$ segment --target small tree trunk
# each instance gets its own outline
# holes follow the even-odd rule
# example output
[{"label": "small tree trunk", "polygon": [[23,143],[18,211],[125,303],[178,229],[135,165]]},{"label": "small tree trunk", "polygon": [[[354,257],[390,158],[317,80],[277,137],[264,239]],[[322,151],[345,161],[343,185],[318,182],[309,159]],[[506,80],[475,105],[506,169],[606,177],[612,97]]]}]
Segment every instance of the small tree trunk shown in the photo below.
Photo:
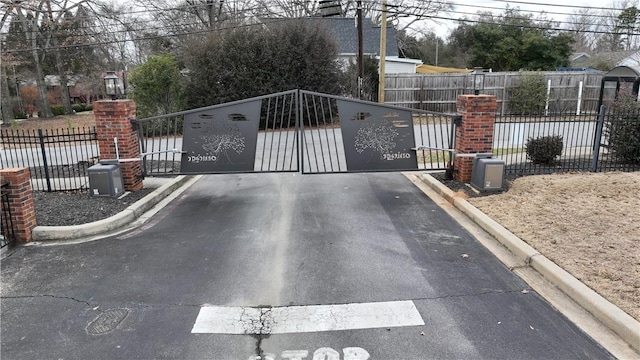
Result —
[{"label": "small tree trunk", "polygon": [[6,66],[0,66],[0,75],[1,89],[0,87],[1,110],[2,120],[5,122],[10,122],[15,119],[13,109],[11,98],[9,95],[9,90],[6,70]]},{"label": "small tree trunk", "polygon": [[47,100],[46,88],[46,84],[44,80],[44,74],[38,50],[37,38],[38,32],[38,26],[36,20],[32,19],[27,26],[30,26],[25,35],[30,41],[33,50],[31,51],[36,69],[36,82],[38,90],[42,117],[47,118],[53,117],[48,99]]},{"label": "small tree trunk", "polygon": [[56,66],[60,79],[60,84],[63,91],[63,95],[64,114],[72,114],[73,110],[71,105],[70,98],[68,83],[68,78],[64,70],[64,66],[61,53],[59,48],[58,43],[54,36],[53,44],[56,49],[55,53],[56,61]]}]

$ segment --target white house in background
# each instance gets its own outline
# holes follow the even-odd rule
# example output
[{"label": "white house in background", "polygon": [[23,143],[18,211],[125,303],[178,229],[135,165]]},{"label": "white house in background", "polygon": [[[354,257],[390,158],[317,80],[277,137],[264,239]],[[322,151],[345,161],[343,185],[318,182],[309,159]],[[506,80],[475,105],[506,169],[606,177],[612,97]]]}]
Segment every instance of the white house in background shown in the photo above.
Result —
[{"label": "white house in background", "polygon": [[[424,63],[418,59],[400,58],[397,56],[387,56],[385,59],[385,74],[404,73],[416,73],[416,68]],[[380,58],[379,56],[375,57],[379,60]]]},{"label": "white house in background", "polygon": [[[301,20],[313,27],[320,26],[326,30],[334,40],[338,48],[338,54],[337,59],[345,69],[351,64],[357,63],[358,45],[357,27],[355,18],[338,17],[309,17]],[[421,60],[400,58],[398,49],[396,31],[393,26],[388,26],[386,30],[386,54],[385,73],[415,73],[416,66],[422,64]],[[375,57],[379,59],[380,53],[380,38],[381,26],[375,26],[369,18],[363,18],[363,55],[366,57]]]},{"label": "white house in background", "polygon": [[624,66],[635,67],[640,66],[640,51],[634,51],[632,52],[628,52],[622,59],[617,62],[617,66]]}]

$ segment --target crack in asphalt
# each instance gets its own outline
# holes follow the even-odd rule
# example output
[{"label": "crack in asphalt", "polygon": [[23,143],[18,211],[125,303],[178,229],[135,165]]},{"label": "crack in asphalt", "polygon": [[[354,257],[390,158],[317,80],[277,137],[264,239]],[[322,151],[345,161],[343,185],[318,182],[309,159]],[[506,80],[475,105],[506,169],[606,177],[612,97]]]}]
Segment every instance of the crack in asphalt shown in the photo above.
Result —
[{"label": "crack in asphalt", "polygon": [[432,297],[416,298],[412,299],[412,301],[438,300],[442,299],[455,298],[459,298],[479,296],[491,294],[507,294],[522,293],[525,289],[527,294],[534,291],[529,288],[525,288],[518,290],[491,290],[472,293],[460,294],[455,294],[439,296]]},{"label": "crack in asphalt", "polygon": [[89,302],[84,300],[77,299],[73,297],[65,296],[61,296],[49,294],[40,294],[36,295],[27,295],[5,296],[0,296],[0,299],[17,299],[40,298],[44,298],[44,297],[57,299],[70,300],[79,303],[87,305],[89,307],[95,307],[95,305],[93,305]]},{"label": "crack in asphalt", "polygon": [[[38,294],[34,295],[22,295],[4,296],[0,296],[0,299],[18,299],[41,298],[50,298],[66,300],[70,300],[79,303],[87,305],[89,307],[94,308],[99,307],[96,303],[92,303],[88,301],[79,299],[69,296],[65,296],[49,294]],[[174,307],[197,308],[201,308],[207,304],[176,304],[172,303],[162,304],[134,303],[125,303],[118,306],[123,305],[129,307],[156,308],[169,308]]]},{"label": "crack in asphalt", "polygon": [[255,337],[257,341],[256,346],[256,352],[258,359],[262,359],[264,356],[264,351],[262,348],[262,344],[263,340],[268,339],[270,336],[272,328],[271,323],[273,322],[272,315],[272,307],[264,308],[260,307],[260,313],[259,324],[257,328],[254,333],[255,333],[254,338]]}]

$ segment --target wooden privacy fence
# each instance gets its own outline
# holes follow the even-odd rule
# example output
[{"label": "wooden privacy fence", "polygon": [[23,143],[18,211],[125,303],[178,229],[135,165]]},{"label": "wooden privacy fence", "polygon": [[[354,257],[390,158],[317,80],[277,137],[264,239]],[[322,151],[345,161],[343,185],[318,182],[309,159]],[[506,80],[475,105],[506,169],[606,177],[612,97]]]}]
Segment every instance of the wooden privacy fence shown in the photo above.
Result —
[{"label": "wooden privacy fence", "polygon": [[[540,74],[544,76],[548,94],[548,99],[545,105],[545,109],[550,112],[574,112],[578,115],[585,113],[597,113],[601,82],[604,73],[598,72],[563,72],[545,72],[535,73],[507,72],[485,73],[484,88],[482,94],[497,96],[497,114],[509,114],[510,89],[518,86],[522,77],[528,74]],[[424,110],[452,113],[456,112],[456,100],[459,95],[473,94],[473,75],[466,73],[448,73],[446,74],[389,74],[385,76],[385,102],[392,105]]]}]

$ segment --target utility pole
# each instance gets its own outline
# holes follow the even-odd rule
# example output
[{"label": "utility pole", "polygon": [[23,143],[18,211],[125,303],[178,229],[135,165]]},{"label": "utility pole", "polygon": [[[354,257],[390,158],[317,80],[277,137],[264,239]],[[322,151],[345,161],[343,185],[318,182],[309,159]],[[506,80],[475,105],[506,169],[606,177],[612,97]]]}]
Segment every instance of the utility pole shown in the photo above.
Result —
[{"label": "utility pole", "polygon": [[362,100],[363,90],[362,88],[364,76],[363,41],[362,16],[362,4],[360,0],[357,0],[357,25],[358,47],[358,56],[357,60],[358,64],[358,75],[357,84],[358,98]]},{"label": "utility pole", "polygon": [[385,77],[385,71],[386,49],[386,38],[387,16],[387,0],[382,0],[382,14],[381,18],[380,39],[380,54],[379,77],[379,84],[378,93],[379,103],[384,103]]}]

